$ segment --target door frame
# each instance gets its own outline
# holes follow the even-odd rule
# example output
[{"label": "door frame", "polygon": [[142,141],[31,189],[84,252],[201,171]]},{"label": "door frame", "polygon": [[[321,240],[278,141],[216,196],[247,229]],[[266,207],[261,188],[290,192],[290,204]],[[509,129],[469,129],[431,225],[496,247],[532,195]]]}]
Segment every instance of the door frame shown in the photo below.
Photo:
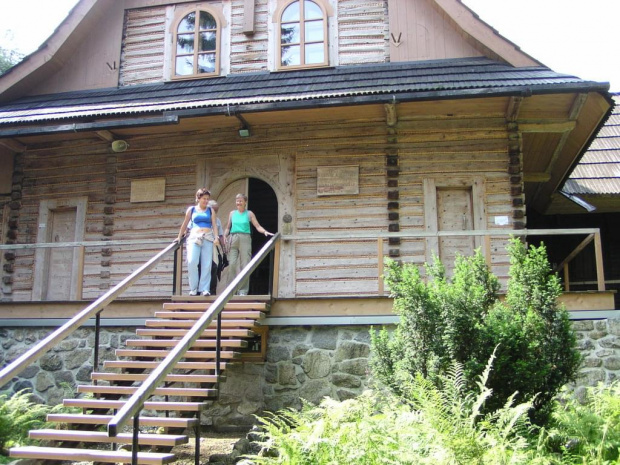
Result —
[{"label": "door frame", "polygon": [[[76,208],[76,218],[74,242],[80,242],[84,241],[85,224],[88,201],[88,197],[75,197],[77,198],[63,199],[41,200],[39,207],[37,239],[37,243],[51,242],[49,236],[51,215],[54,210]],[[34,274],[32,296],[32,300],[43,300],[46,278],[49,268],[49,248],[37,248],[35,253]],[[74,247],[73,252],[70,291],[70,300],[81,300],[81,294],[83,275],[81,263],[83,258],[79,247]]]},{"label": "door frame", "polygon": [[[425,178],[423,183],[424,199],[425,228],[427,232],[438,233],[437,201],[437,188],[471,188],[472,192],[473,230],[485,230],[487,221],[484,178],[481,176],[473,176],[471,177],[439,178]],[[439,245],[438,236],[433,237],[428,237],[426,241],[426,261],[431,264],[433,254],[439,257]],[[481,247],[484,242],[484,238],[480,236],[475,236],[474,240],[475,248]],[[486,255],[486,251],[483,247],[483,254]]]}]

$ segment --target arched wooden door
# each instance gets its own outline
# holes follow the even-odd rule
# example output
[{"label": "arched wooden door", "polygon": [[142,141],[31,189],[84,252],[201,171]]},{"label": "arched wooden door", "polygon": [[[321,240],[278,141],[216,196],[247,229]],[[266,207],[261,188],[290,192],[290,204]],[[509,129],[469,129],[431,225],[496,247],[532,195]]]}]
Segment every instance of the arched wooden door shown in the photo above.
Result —
[{"label": "arched wooden door", "polygon": [[[242,193],[248,195],[248,207],[256,216],[260,224],[270,232],[276,232],[278,228],[278,204],[275,192],[268,183],[256,178],[244,178],[235,181],[226,186],[215,198],[219,205],[218,217],[221,219],[223,230],[227,225],[229,213],[235,209],[235,198],[237,194]],[[269,261],[265,260],[252,274],[250,280],[250,295],[266,295],[269,291],[269,279],[271,272]],[[253,256],[267,242],[268,238],[256,232],[252,226],[252,252]],[[217,288],[218,295],[223,290],[232,277],[228,276],[228,268]]]}]

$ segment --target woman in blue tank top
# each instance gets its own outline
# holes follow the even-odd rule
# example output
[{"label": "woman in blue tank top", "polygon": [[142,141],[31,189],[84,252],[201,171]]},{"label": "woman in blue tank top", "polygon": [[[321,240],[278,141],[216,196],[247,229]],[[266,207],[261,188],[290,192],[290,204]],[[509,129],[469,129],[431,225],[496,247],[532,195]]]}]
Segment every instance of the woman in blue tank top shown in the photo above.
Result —
[{"label": "woman in blue tank top", "polygon": [[[203,187],[196,192],[196,205],[188,208],[177,238],[179,242],[185,234],[191,221],[192,225],[187,243],[188,276],[191,296],[201,295],[210,296],[211,267],[213,252],[213,245],[219,245],[217,220],[215,211],[208,204],[210,197],[210,192]],[[200,263],[200,277],[197,269]]]},{"label": "woman in blue tank top", "polygon": [[[230,282],[250,261],[252,253],[250,223],[252,223],[258,232],[267,236],[273,236],[274,234],[267,231],[259,224],[254,213],[246,209],[248,197],[244,194],[237,194],[235,200],[236,210],[230,212],[224,236],[226,241],[230,248],[228,255],[229,263],[229,273],[228,277]],[[241,296],[247,295],[249,290],[249,279],[245,279],[237,294]]]}]

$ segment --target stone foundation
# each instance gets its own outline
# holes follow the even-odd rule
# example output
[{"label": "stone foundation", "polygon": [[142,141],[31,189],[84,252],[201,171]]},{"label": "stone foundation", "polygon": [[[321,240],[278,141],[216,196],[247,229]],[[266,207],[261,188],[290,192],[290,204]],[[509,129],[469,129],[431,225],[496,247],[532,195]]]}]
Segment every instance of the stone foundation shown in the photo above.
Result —
[{"label": "stone foundation", "polygon": [[[270,327],[266,359],[264,363],[247,362],[230,365],[226,371],[226,379],[220,386],[220,396],[203,414],[203,423],[218,428],[247,428],[256,422],[254,415],[286,408],[301,408],[303,399],[316,404],[326,395],[342,401],[359,395],[369,384],[370,335],[368,326],[305,326],[301,327]],[[4,391],[14,392],[26,388],[32,389],[35,396],[42,402],[57,404],[67,397],[75,397],[75,384],[90,384],[94,338],[94,329],[87,328],[79,330],[4,387]],[[585,358],[574,388],[579,396],[586,386],[593,386],[600,382],[609,383],[620,377],[620,319],[615,320],[575,321],[574,325],[578,336],[579,348]],[[50,330],[38,328],[2,328],[0,332],[0,366],[6,365],[48,334]],[[127,328],[112,328],[102,327],[100,361],[116,359],[114,349],[121,347],[126,339],[135,337],[135,331]]]}]

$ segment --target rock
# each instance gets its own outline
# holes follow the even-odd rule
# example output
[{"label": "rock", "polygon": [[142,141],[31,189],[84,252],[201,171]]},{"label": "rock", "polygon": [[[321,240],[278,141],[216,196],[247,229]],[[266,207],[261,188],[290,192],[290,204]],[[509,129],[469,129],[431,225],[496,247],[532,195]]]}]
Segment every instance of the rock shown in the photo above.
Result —
[{"label": "rock", "polygon": [[592,331],[588,333],[588,337],[591,339],[596,340],[600,339],[608,335],[607,331]]},{"label": "rock", "polygon": [[601,369],[595,370],[581,371],[578,375],[578,379],[590,386],[595,386],[599,383],[605,381],[605,371]]},{"label": "rock", "polygon": [[15,393],[25,390],[29,392],[33,392],[33,386],[31,382],[27,380],[20,380],[13,385],[12,388]]},{"label": "rock", "polygon": [[290,394],[283,394],[285,395],[270,396],[266,396],[264,402],[265,410],[273,412],[288,408],[292,408],[297,410],[301,409],[302,405],[298,395]]},{"label": "rock", "polygon": [[583,339],[577,342],[577,349],[582,350],[590,350],[594,348],[594,346],[593,342],[589,339]]},{"label": "rock", "polygon": [[327,396],[331,396],[331,385],[327,379],[324,378],[320,379],[310,379],[300,388],[299,392],[299,396],[314,404],[319,404],[322,399]]},{"label": "rock", "polygon": [[319,349],[314,349],[307,352],[302,363],[302,367],[307,376],[312,379],[322,378],[327,376],[330,372],[331,366],[331,357],[327,351]]},{"label": "rock", "polygon": [[91,380],[91,376],[93,369],[91,366],[87,365],[86,366],[82,366],[77,372],[75,376],[76,380],[84,382],[90,382]]},{"label": "rock", "polygon": [[268,346],[266,355],[266,359],[268,362],[275,363],[285,360],[291,360],[290,352],[288,348],[283,346]]},{"label": "rock", "polygon": [[579,320],[571,322],[573,323],[573,329],[576,331],[592,331],[594,328],[594,324],[592,320]]},{"label": "rock", "polygon": [[58,371],[53,374],[55,381],[57,386],[61,387],[65,386],[71,388],[75,385],[75,382],[73,374],[71,371]]},{"label": "rock", "polygon": [[354,338],[355,341],[367,344],[369,345],[371,341],[370,333],[369,329],[361,329],[356,335]]},{"label": "rock", "polygon": [[40,368],[39,367],[35,365],[31,365],[21,372],[19,376],[22,378],[26,379],[30,379],[34,377],[40,370]]},{"label": "rock", "polygon": [[297,384],[295,364],[294,366],[291,362],[282,362],[278,364],[278,383],[281,385],[293,385],[293,386]]},{"label": "rock", "polygon": [[337,392],[338,400],[343,401],[355,398],[359,395],[354,392],[342,389],[338,389]]},{"label": "rock", "polygon": [[338,373],[332,374],[332,382],[335,386],[349,388],[358,388],[361,386],[361,382],[359,378],[355,376],[348,374]]},{"label": "rock", "polygon": [[300,344],[295,346],[292,352],[292,357],[294,358],[299,357],[305,354],[308,350],[312,349],[312,347],[308,345],[304,344]]},{"label": "rock", "polygon": [[338,341],[338,328],[333,327],[315,327],[311,339],[311,343],[314,348],[332,350],[336,349]]},{"label": "rock", "polygon": [[600,347],[605,348],[612,349],[616,349],[620,348],[620,337],[612,336],[599,340],[599,343]]},{"label": "rock", "polygon": [[302,343],[306,341],[308,336],[309,331],[307,329],[300,327],[290,327],[281,330],[279,335],[283,342],[291,343]]},{"label": "rock", "polygon": [[584,358],[583,363],[582,361],[582,366],[588,368],[595,368],[599,367],[603,364],[602,359],[589,357],[590,358]]},{"label": "rock", "polygon": [[364,358],[359,358],[355,359],[342,361],[339,365],[340,371],[342,372],[359,376],[366,376],[368,371],[368,359]]},{"label": "rock", "polygon": [[603,360],[603,365],[606,369],[616,371],[616,370],[620,370],[620,357],[614,356],[607,358]]},{"label": "rock", "polygon": [[620,336],[620,318],[614,318],[616,319],[612,319],[608,320],[608,323],[609,333],[616,336]]},{"label": "rock", "polygon": [[615,354],[615,351],[610,349],[602,349],[604,350],[599,350],[595,352],[595,355],[600,358],[602,358],[610,356]]},{"label": "rock", "polygon": [[47,405],[56,405],[61,404],[65,396],[65,392],[62,388],[53,387],[46,393],[47,399]]},{"label": "rock", "polygon": [[48,372],[40,372],[37,376],[35,384],[35,387],[38,392],[43,392],[55,385],[54,377]]},{"label": "rock", "polygon": [[255,414],[260,411],[262,406],[262,402],[253,402],[243,401],[237,408],[237,412],[244,416]]},{"label": "rock", "polygon": [[61,369],[63,365],[61,357],[57,354],[54,353],[50,354],[48,353],[39,359],[39,364],[41,368],[47,371],[57,371]]},{"label": "rock", "polygon": [[93,357],[93,351],[90,349],[76,349],[64,355],[65,364],[65,368],[71,370],[81,367],[88,361]]},{"label": "rock", "polygon": [[369,345],[353,341],[343,341],[337,348],[335,357],[336,361],[340,361],[359,358],[367,358],[370,353],[370,349]]},{"label": "rock", "polygon": [[71,351],[77,348],[79,345],[81,341],[77,339],[72,339],[70,340],[65,340],[63,341],[54,348],[54,351],[58,352]]},{"label": "rock", "polygon": [[277,382],[277,365],[269,364],[265,364],[265,381],[268,383],[272,384]]}]

